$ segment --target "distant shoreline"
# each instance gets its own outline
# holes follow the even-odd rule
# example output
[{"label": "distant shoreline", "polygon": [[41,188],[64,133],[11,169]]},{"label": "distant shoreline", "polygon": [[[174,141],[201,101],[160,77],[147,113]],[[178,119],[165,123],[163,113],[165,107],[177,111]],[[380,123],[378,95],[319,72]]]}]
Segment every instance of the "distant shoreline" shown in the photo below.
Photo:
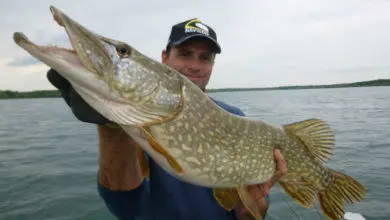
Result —
[{"label": "distant shoreline", "polygon": [[349,83],[334,84],[324,85],[314,85],[292,86],[283,86],[277,87],[255,88],[230,88],[214,89],[210,89],[206,91],[210,93],[217,92],[224,92],[245,91],[257,91],[278,90],[287,90],[308,89],[312,89],[333,88],[344,88],[359,87],[363,87],[384,86],[390,86],[390,79],[378,79],[376,80],[364,81]]},{"label": "distant shoreline", "polygon": [[[390,79],[376,79],[378,80],[362,81],[358,82],[337,84],[323,85],[315,85],[293,86],[270,87],[266,88],[232,88],[210,89],[207,90],[208,93],[226,92],[249,91],[256,91],[279,90],[288,90],[307,89],[311,89],[334,88],[341,88],[362,87],[385,86],[390,86]],[[21,92],[9,90],[0,90],[0,99],[14,99],[37,98],[57,98],[62,96],[58,90],[39,90],[35,91]]]}]

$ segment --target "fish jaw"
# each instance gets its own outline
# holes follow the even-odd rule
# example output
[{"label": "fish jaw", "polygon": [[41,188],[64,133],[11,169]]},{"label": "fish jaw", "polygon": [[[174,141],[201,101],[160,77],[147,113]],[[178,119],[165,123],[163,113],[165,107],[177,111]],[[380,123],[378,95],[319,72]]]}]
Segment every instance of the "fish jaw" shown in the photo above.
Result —
[{"label": "fish jaw", "polygon": [[22,33],[18,32],[14,33],[14,41],[33,56],[57,71],[72,84],[74,88],[88,104],[106,118],[118,124],[123,125],[141,126],[163,122],[172,118],[181,110],[182,100],[181,75],[172,69],[145,56],[124,42],[111,39],[96,34],[84,27],[56,8],[51,5],[50,10],[54,18],[60,26],[64,27],[71,43],[73,50],[51,46],[39,46],[33,43]]},{"label": "fish jaw", "polygon": [[106,75],[112,75],[115,71],[114,66],[114,62],[119,62],[114,59],[119,57],[115,55],[115,45],[104,42],[104,38],[96,34],[79,24],[64,13],[58,9],[53,6],[50,6],[50,10],[55,21],[66,30],[68,36],[71,44],[73,48],[76,52],[83,66],[91,72],[97,74],[101,76]]},{"label": "fish jaw", "polygon": [[[108,107],[111,108],[120,105],[116,103],[126,103],[125,99],[121,98],[119,94],[115,94],[111,89],[106,81],[102,80],[94,73],[88,70],[83,64],[74,50],[52,46],[43,46],[37,45],[32,42],[21,32],[15,32],[13,36],[14,42],[33,56],[55,70],[70,82],[70,83],[78,93],[82,96],[84,100],[97,110],[100,113],[108,111]],[[115,120],[115,117],[110,117],[106,114],[104,115],[111,120]]]},{"label": "fish jaw", "polygon": [[100,80],[94,74],[84,67],[79,58],[74,50],[52,46],[40,46],[35,44],[28,39],[23,33],[19,32],[15,32],[13,36],[15,43],[32,55],[34,57],[46,64],[57,71],[67,79],[74,87],[78,87],[83,88],[87,94],[89,90],[90,91],[99,91],[94,95],[101,97],[105,97],[106,92],[108,89],[106,85]]}]

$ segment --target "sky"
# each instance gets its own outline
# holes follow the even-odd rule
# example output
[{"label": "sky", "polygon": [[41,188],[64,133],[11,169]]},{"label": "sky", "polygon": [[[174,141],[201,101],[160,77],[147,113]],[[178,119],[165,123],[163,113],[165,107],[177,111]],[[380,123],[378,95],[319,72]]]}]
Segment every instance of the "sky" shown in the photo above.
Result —
[{"label": "sky", "polygon": [[21,31],[32,41],[39,44],[52,44],[70,47],[65,31],[52,18],[48,6],[53,5],[92,31],[107,37],[127,42],[147,56],[160,61],[162,49],[165,47],[172,24],[196,17],[216,31],[223,52],[217,56],[211,79],[208,88],[229,88],[268,87],[294,85],[313,85],[351,82],[384,78],[390,79],[390,0],[284,0],[272,1],[254,0],[250,1],[244,0],[237,1],[219,0],[208,1],[150,0],[139,1],[123,0],[80,0],[76,1],[42,0],[30,1],[18,0],[0,2],[0,90],[28,91],[54,88],[46,79],[47,66],[36,60],[15,44],[12,39],[13,32]]}]

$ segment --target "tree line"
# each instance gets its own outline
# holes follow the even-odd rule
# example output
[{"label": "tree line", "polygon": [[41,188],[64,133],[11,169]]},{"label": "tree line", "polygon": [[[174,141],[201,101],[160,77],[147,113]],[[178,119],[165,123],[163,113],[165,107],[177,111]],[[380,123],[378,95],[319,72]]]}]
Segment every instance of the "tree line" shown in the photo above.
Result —
[{"label": "tree line", "polygon": [[[244,91],[268,90],[281,90],[302,89],[306,89],[329,88],[333,88],[356,87],[380,86],[390,86],[390,79],[376,79],[378,80],[365,81],[350,83],[337,84],[325,85],[316,85],[294,86],[271,87],[269,88],[233,88],[213,89],[209,89],[206,91],[210,93],[213,92],[221,92]],[[0,99],[11,99],[34,98],[48,98],[61,97],[61,93],[57,90],[41,90],[25,92],[21,92],[9,90],[0,90]]]},{"label": "tree line", "polygon": [[13,99],[32,98],[45,98],[60,97],[60,92],[57,90],[41,90],[25,92],[21,92],[8,90],[0,90],[0,99]]}]

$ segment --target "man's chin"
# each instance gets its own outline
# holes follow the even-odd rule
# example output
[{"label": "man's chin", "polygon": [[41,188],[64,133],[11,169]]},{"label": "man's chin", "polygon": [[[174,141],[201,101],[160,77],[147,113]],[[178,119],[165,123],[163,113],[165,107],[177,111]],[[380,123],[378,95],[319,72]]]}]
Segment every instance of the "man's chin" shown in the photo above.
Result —
[{"label": "man's chin", "polygon": [[202,90],[205,91],[206,83],[204,81],[206,80],[202,77],[194,76],[190,76],[186,75],[185,76]]},{"label": "man's chin", "polygon": [[195,81],[191,79],[190,80],[202,90],[206,89],[205,88],[205,87],[204,83]]}]

